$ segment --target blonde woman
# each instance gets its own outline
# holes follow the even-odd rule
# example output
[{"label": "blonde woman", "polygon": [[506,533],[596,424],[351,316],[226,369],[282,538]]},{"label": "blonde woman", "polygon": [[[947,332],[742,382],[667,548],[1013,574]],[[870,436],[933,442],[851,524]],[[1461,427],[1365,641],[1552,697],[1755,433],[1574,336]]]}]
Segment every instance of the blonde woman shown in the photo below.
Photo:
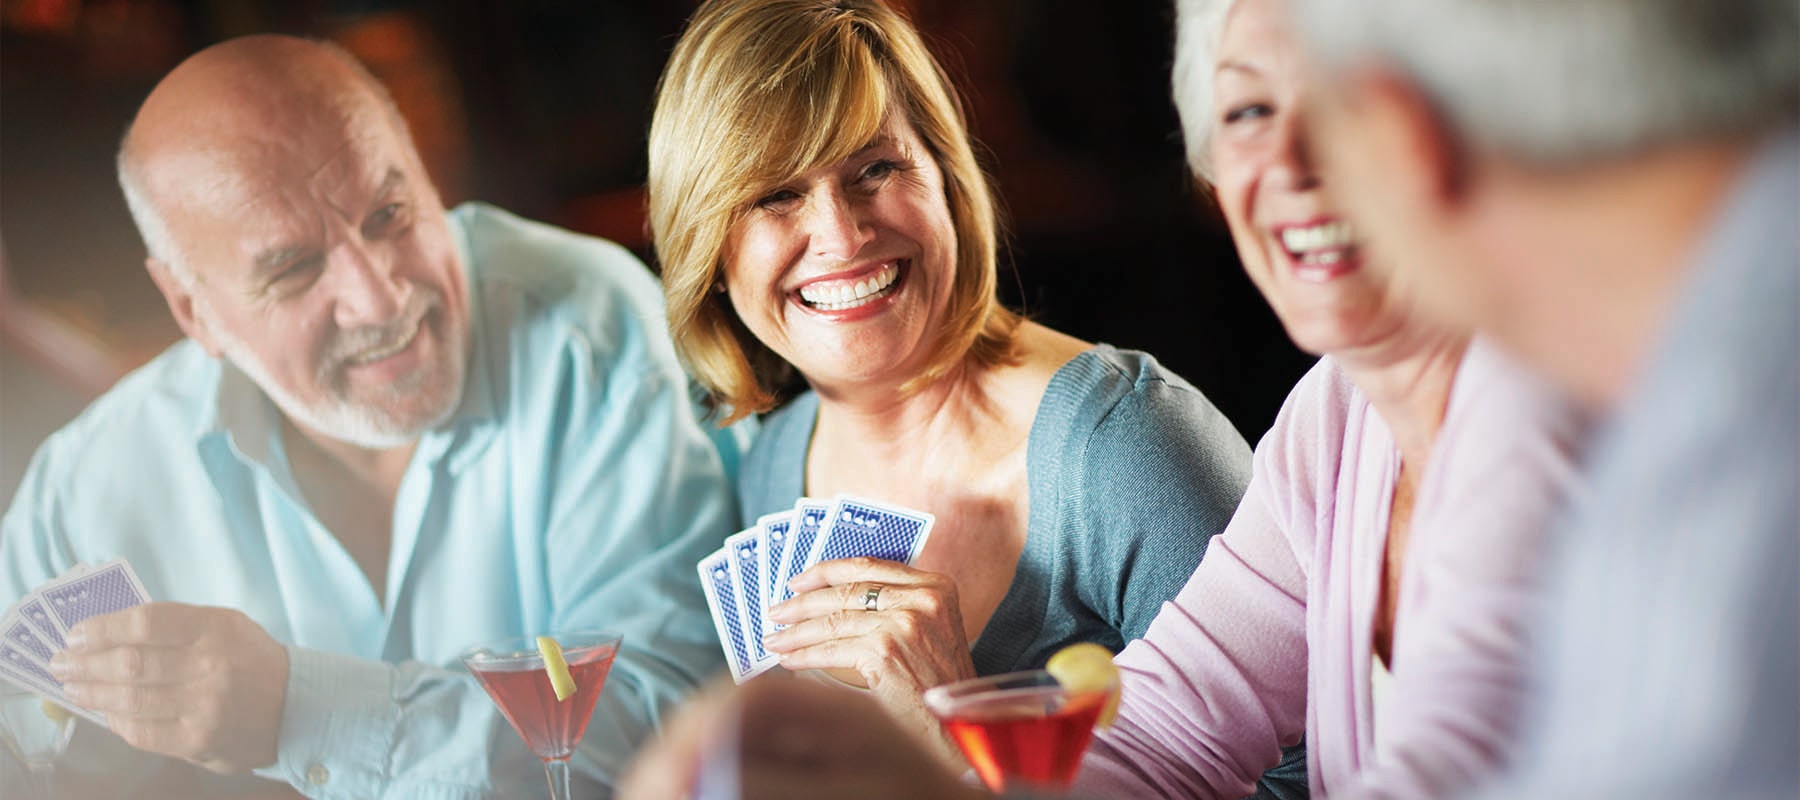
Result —
[{"label": "blonde woman", "polygon": [[[765,413],[762,433],[742,467],[738,493],[746,519],[791,506],[798,496],[851,493],[931,511],[939,523],[914,566],[863,558],[823,563],[794,579],[797,596],[770,613],[787,627],[766,642],[789,670],[819,670],[871,691],[896,718],[947,754],[954,753],[919,700],[924,689],[952,680],[1037,666],[1066,643],[1091,640],[1116,651],[1143,632],[1163,602],[1175,596],[1235,507],[1248,477],[1249,451],[1238,433],[1201,393],[1145,354],[1084,342],[1017,316],[996,301],[996,212],[953,89],[907,20],[873,0],[729,0],[705,3],[690,23],[663,74],[650,139],[650,219],[663,272],[671,330],[681,356],[731,419]],[[1304,785],[1302,767],[1292,767],[1284,797]]]}]

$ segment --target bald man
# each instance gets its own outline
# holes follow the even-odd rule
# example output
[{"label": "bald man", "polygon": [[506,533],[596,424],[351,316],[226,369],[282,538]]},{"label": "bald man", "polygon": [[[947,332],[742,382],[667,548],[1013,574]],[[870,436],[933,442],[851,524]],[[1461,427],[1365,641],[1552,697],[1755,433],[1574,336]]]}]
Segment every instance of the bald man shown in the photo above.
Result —
[{"label": "bald man", "polygon": [[446,213],[385,91],[347,54],[321,43],[265,35],[228,41],[188,58],[155,88],[133,121],[119,154],[119,179],[148,250],[147,269],[187,338],[118,385],[42,446],[3,522],[0,599],[12,599],[79,563],[128,559],[156,602],[78,624],[50,668],[75,702],[101,712],[126,747],[90,728],[71,749],[83,772],[116,773],[122,786],[177,760],[230,776],[252,773],[318,797],[476,797],[542,791],[542,770],[456,658],[462,648],[496,638],[604,629],[625,637],[575,767],[584,796],[601,794],[666,706],[722,664],[693,565],[736,527],[725,465],[736,457],[726,436],[713,441],[697,419],[666,331],[655,278],[625,249],[470,204]]}]

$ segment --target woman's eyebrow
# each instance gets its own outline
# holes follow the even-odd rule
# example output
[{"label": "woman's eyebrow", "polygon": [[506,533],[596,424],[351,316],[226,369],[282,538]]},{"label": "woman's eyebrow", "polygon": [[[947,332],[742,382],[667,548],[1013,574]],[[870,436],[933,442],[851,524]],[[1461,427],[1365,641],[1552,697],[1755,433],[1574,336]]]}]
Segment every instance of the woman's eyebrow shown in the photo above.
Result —
[{"label": "woman's eyebrow", "polygon": [[1221,60],[1218,64],[1215,72],[1235,71],[1257,76],[1261,71],[1254,65],[1245,62],[1234,60]]}]

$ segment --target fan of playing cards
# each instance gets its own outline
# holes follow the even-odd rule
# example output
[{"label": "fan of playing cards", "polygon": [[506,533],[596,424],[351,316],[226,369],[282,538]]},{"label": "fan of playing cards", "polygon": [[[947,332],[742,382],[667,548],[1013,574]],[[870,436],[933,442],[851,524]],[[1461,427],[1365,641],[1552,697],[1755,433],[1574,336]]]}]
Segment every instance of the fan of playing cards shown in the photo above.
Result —
[{"label": "fan of playing cards", "polygon": [[5,638],[0,643],[0,677],[38,694],[87,719],[105,726],[104,717],[68,701],[61,684],[48,670],[49,659],[65,648],[64,635],[76,624],[88,618],[146,603],[150,597],[127,562],[116,560],[94,567],[78,565],[22,598],[7,611],[0,626]]},{"label": "fan of playing cards", "polygon": [[792,596],[787,584],[795,576],[818,562],[864,556],[911,564],[923,548],[935,519],[931,514],[847,496],[839,496],[831,502],[802,497],[791,511],[765,515],[752,527],[726,538],[724,547],[699,561],[698,570],[710,609],[732,676],[740,683],[778,664],[778,658],[763,648],[763,637],[772,630],[766,619],[767,608]]}]

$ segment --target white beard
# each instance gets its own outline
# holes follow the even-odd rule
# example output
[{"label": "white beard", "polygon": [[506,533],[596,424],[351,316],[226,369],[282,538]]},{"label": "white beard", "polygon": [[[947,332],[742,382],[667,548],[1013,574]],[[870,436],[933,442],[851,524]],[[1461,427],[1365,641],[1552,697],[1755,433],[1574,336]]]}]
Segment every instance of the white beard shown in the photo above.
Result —
[{"label": "white beard", "polygon": [[[373,450],[386,450],[408,445],[424,432],[444,423],[452,416],[460,401],[462,388],[460,379],[455,390],[448,394],[447,401],[423,421],[396,420],[387,408],[373,404],[360,404],[328,396],[310,404],[300,400],[273,379],[270,372],[248,347],[221,327],[210,324],[210,320],[200,319],[224,356],[256,384],[292,422],[307,429],[357,447]],[[204,311],[196,302],[195,312],[199,317]]]}]

